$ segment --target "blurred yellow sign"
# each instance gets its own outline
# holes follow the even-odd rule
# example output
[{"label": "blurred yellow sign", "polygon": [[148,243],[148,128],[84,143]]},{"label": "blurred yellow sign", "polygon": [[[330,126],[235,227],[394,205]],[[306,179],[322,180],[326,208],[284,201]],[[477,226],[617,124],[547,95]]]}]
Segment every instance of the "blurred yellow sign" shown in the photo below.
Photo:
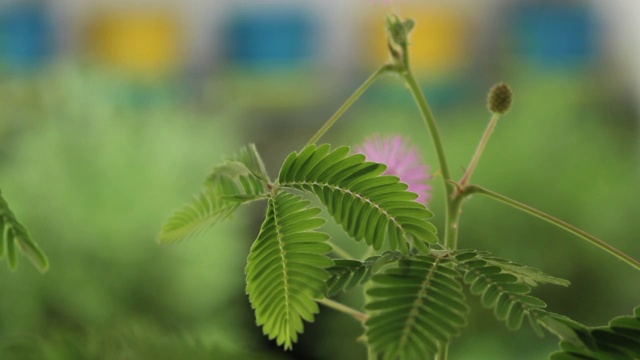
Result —
[{"label": "blurred yellow sign", "polygon": [[[454,8],[444,8],[424,6],[416,6],[411,9],[403,7],[401,15],[408,14],[411,19],[415,20],[416,24],[410,35],[410,59],[413,70],[420,75],[439,75],[449,72],[458,68],[467,61],[468,54],[467,33],[467,22],[464,16]],[[371,19],[369,32],[370,54],[371,60],[377,64],[387,56],[386,36],[383,24],[384,14],[377,14]]]},{"label": "blurred yellow sign", "polygon": [[133,11],[121,11],[107,12],[97,15],[90,26],[89,38],[91,51],[99,60],[107,65],[138,74],[151,75],[160,75],[169,72],[175,68],[179,61],[180,47],[180,31],[177,19],[167,11],[147,11],[137,10]]}]

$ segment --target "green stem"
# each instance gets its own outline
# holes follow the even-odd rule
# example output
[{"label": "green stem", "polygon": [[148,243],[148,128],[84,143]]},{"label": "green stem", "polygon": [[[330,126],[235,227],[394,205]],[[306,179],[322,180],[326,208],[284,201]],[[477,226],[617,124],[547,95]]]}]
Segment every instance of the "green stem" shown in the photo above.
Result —
[{"label": "green stem", "polygon": [[482,137],[467,169],[459,182],[459,187],[464,188],[468,182],[483,152],[497,122],[499,115],[494,113]]},{"label": "green stem", "polygon": [[343,114],[346,110],[350,108],[353,104],[378,77],[391,69],[391,65],[383,65],[370,76],[343,104],[327,121],[312,137],[307,143],[306,146],[316,143],[334,124]]},{"label": "green stem", "polygon": [[446,360],[448,357],[448,344],[444,344],[439,350],[435,358],[437,360]]},{"label": "green stem", "polygon": [[333,309],[351,316],[363,324],[367,320],[368,316],[365,314],[343,304],[327,298],[317,299],[316,301],[328,307]]},{"label": "green stem", "polygon": [[357,259],[347,251],[330,240],[327,240],[327,242],[332,248],[332,252],[344,259]]},{"label": "green stem", "polygon": [[367,360],[377,360],[377,354],[373,349],[371,346],[367,346]]},{"label": "green stem", "polygon": [[451,177],[443,145],[438,127],[427,102],[421,89],[415,78],[409,69],[404,69],[400,72],[407,84],[419,109],[421,115],[430,133],[435,151],[437,155],[442,176],[445,193],[445,237],[444,246],[455,249],[457,238],[457,231],[452,231],[451,224],[451,212],[453,199],[451,197],[456,188],[451,182]]},{"label": "green stem", "polygon": [[[401,72],[418,107],[421,115],[429,131],[438,160],[442,176],[445,196],[445,234],[444,246],[455,251],[457,247],[458,223],[462,201],[462,197],[453,197],[457,188],[453,185],[443,144],[437,124],[424,95],[418,83],[406,64],[405,67]],[[448,344],[443,344],[436,355],[438,360],[447,360],[448,352]]]},{"label": "green stem", "polygon": [[452,196],[450,199],[445,234],[446,232],[446,239],[445,246],[452,250],[457,249],[457,242],[459,226],[459,219],[461,214],[461,210],[464,199],[464,196]]},{"label": "green stem", "polygon": [[494,199],[535,216],[557,226],[591,243],[601,249],[609,253],[640,271],[640,262],[598,238],[574,226],[541,211],[507,197],[484,188],[476,185],[468,185],[465,190],[465,195],[470,195],[475,193],[487,196]]}]

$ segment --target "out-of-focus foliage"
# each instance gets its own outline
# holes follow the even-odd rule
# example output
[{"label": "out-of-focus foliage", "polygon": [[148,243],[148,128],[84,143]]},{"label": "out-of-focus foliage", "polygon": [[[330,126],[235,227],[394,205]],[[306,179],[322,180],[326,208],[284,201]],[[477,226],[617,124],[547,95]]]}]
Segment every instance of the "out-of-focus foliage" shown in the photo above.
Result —
[{"label": "out-of-focus foliage", "polygon": [[45,336],[31,336],[17,337],[3,343],[0,347],[0,357],[4,359],[21,360],[35,360],[39,359],[56,360],[117,359],[175,359],[208,360],[214,359],[233,360],[255,359],[260,360],[275,359],[275,357],[254,352],[238,346],[223,344],[211,344],[201,339],[182,332],[168,332],[146,325],[136,324],[125,328],[120,327],[115,329],[98,329],[81,333],[61,332],[52,333]]},{"label": "out-of-focus foliage", "polygon": [[36,79],[5,83],[0,90],[0,180],[7,200],[24,221],[49,257],[51,269],[44,277],[26,269],[14,274],[0,273],[0,334],[6,339],[16,334],[128,324],[134,316],[164,327],[178,326],[221,341],[238,339],[243,336],[242,326],[234,326],[243,318],[239,310],[249,305],[234,300],[243,293],[243,271],[248,245],[240,230],[246,223],[240,219],[231,225],[223,225],[199,240],[173,249],[158,246],[154,239],[158,225],[167,217],[167,211],[185,199],[211,166],[223,156],[221,149],[234,148],[238,136],[231,120],[219,116],[201,115],[187,108],[161,102],[152,106],[137,106],[120,100],[119,91],[131,91],[130,84],[88,71],[64,69]]},{"label": "out-of-focus foliage", "polygon": [[0,190],[0,258],[4,257],[6,252],[7,262],[10,269],[15,270],[17,263],[17,252],[20,251],[39,271],[44,272],[48,269],[48,261],[45,255],[39,247],[32,239],[27,229],[20,223],[2,195]]}]

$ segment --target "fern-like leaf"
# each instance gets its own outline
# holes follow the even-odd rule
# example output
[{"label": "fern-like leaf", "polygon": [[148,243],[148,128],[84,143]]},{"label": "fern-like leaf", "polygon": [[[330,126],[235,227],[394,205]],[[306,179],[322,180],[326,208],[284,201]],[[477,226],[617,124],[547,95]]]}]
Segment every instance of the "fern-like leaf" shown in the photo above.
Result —
[{"label": "fern-like leaf", "polygon": [[44,253],[32,239],[27,229],[20,223],[4,198],[0,191],[0,258],[7,254],[7,264],[11,270],[15,270],[17,266],[17,252],[19,251],[41,272],[46,272],[48,268],[48,260]]},{"label": "fern-like leaf", "polygon": [[254,144],[249,144],[248,146],[244,147],[233,156],[226,160],[230,161],[234,161],[239,162],[245,165],[252,175],[264,182],[270,182],[263,162]]},{"label": "fern-like leaf", "polygon": [[309,207],[309,202],[300,197],[282,191],[269,200],[267,214],[257,238],[251,248],[246,269],[247,291],[252,306],[255,310],[257,324],[263,327],[263,333],[286,349],[290,349],[303,329],[303,320],[311,322],[319,309],[314,299],[322,298],[326,280],[330,276],[325,269],[333,264],[327,254],[332,248],[325,242],[330,236],[315,230],[326,222],[317,216],[321,209]]},{"label": "fern-like leaf", "polygon": [[450,259],[419,255],[411,258],[400,260],[398,267],[389,269],[382,274],[377,274],[372,277],[374,286],[366,292],[372,298],[364,307],[371,313],[366,323],[366,336],[370,344],[376,352],[384,354],[384,359],[428,359],[443,345],[449,343],[451,337],[459,334],[460,328],[466,324],[467,307],[459,279],[460,275]]},{"label": "fern-like leaf", "polygon": [[553,314],[548,314],[540,319],[540,323],[551,332],[560,338],[562,351],[551,354],[550,359],[555,360],[605,359],[620,360],[629,360],[640,359],[640,307],[636,307],[632,316],[622,316],[612,319],[607,326],[587,327],[564,316]]},{"label": "fern-like leaf", "polygon": [[[516,276],[519,282],[522,282],[532,287],[534,287],[540,284],[550,284],[562,286],[569,286],[570,282],[567,280],[552,276],[541,271],[541,270],[504,259],[499,258],[494,256],[490,253],[485,251],[480,251],[470,250],[470,252],[475,253],[477,257],[485,261],[490,265],[498,266],[506,272]],[[464,252],[464,250],[457,253],[460,253]]]},{"label": "fern-like leaf", "polygon": [[474,250],[461,250],[454,254],[459,269],[464,272],[463,280],[469,287],[471,293],[481,297],[482,305],[487,308],[493,308],[496,319],[506,322],[506,326],[511,330],[516,330],[520,328],[525,316],[529,319],[529,323],[536,334],[542,336],[542,331],[537,320],[545,313],[544,309],[547,305],[541,300],[527,294],[531,291],[530,284],[539,281],[554,282],[564,284],[562,280],[547,275],[536,269],[518,265],[509,261],[496,258],[486,252],[478,252]]},{"label": "fern-like leaf", "polygon": [[268,179],[261,161],[253,145],[242,149],[238,155],[215,168],[205,181],[204,189],[191,202],[173,214],[164,224],[158,237],[158,241],[162,243],[175,242],[189,238],[229,217],[243,203],[265,198],[268,193]]},{"label": "fern-like leaf", "polygon": [[318,147],[314,145],[307,146],[299,153],[295,152],[289,155],[282,166],[278,180],[280,186],[313,192],[327,208],[329,213],[351,237],[358,241],[363,239],[376,249],[380,249],[386,241],[391,250],[399,249],[404,253],[408,253],[407,242],[411,243],[422,252],[428,252],[428,244],[437,243],[436,228],[427,220],[433,214],[421,204],[415,201],[417,194],[407,191],[407,185],[400,182],[396,176],[382,175],[386,165],[365,161],[364,154],[348,155],[350,147],[342,146],[330,152],[330,146],[326,144]]},{"label": "fern-like leaf", "polygon": [[344,259],[334,259],[334,265],[326,269],[331,275],[327,282],[326,295],[329,297],[333,296],[340,292],[349,290],[358,285],[361,285],[368,281],[382,266],[398,260],[403,256],[399,251],[387,251],[380,255],[372,256],[363,261]]}]

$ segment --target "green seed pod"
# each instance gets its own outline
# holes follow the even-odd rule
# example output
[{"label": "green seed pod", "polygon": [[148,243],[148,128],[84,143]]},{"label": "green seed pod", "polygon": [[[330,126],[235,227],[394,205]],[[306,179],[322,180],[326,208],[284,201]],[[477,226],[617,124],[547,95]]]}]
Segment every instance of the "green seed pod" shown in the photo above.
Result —
[{"label": "green seed pod", "polygon": [[488,107],[491,112],[498,114],[505,114],[510,108],[512,101],[512,92],[509,86],[505,83],[500,83],[493,86],[490,91],[488,97]]}]

